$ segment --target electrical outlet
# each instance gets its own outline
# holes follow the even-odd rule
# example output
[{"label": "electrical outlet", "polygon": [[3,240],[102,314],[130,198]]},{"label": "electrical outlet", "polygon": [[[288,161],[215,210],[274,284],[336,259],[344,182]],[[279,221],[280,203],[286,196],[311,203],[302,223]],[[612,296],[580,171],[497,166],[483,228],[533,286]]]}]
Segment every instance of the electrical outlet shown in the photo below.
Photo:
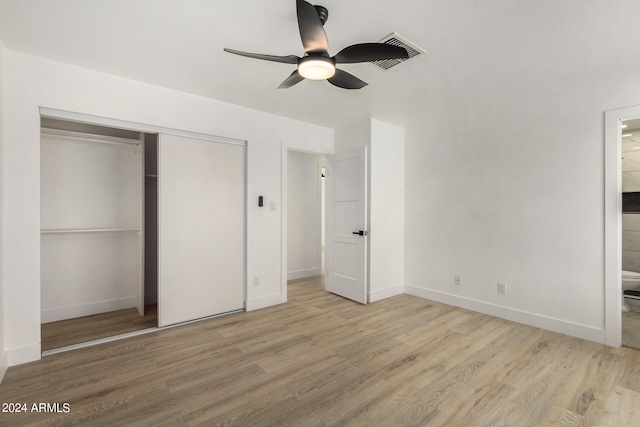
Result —
[{"label": "electrical outlet", "polygon": [[254,276],[254,278],[253,282],[254,286],[259,286],[260,284],[260,277],[258,276]]},{"label": "electrical outlet", "polygon": [[461,276],[457,275],[455,277],[455,285],[456,285],[460,286],[461,284]]},{"label": "electrical outlet", "polygon": [[506,295],[507,291],[506,286],[506,284],[502,283],[498,283],[498,293],[501,294]]}]

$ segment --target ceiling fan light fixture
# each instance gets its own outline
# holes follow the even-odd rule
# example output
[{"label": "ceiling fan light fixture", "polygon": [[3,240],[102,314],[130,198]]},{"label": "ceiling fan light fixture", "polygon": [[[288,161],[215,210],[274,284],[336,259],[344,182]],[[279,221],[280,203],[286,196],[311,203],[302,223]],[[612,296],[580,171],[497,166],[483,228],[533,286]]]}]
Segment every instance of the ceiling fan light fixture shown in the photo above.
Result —
[{"label": "ceiling fan light fixture", "polygon": [[290,74],[277,88],[284,89],[289,88],[306,79],[315,80],[326,80],[334,86],[344,89],[360,89],[368,85],[367,83],[347,72],[336,68],[336,64],[348,64],[368,62],[394,58],[405,59],[410,55],[406,47],[383,43],[361,43],[348,46],[332,57],[328,54],[329,47],[327,37],[323,25],[328,15],[327,9],[321,6],[315,6],[304,0],[295,0],[298,26],[305,54],[302,58],[295,55],[281,56],[260,54],[240,51],[224,47],[224,51],[237,55],[263,60],[297,65],[297,69]]},{"label": "ceiling fan light fixture", "polygon": [[307,79],[316,80],[322,80],[330,78],[334,76],[336,69],[334,61],[330,58],[322,56],[308,56],[301,59],[298,65],[298,71],[301,76]]}]

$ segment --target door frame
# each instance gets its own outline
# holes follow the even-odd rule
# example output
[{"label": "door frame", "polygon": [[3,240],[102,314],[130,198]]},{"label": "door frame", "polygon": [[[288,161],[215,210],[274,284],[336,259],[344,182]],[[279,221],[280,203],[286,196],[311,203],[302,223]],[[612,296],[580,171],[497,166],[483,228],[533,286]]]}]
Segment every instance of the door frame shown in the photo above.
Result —
[{"label": "door frame", "polygon": [[621,281],[622,259],[622,205],[621,122],[625,120],[640,118],[640,105],[605,111],[604,187],[604,262],[605,318],[605,344],[616,348],[621,346],[622,336],[622,322],[621,305],[622,294]]},{"label": "door frame", "polygon": [[288,215],[288,151],[295,151],[315,155],[328,155],[334,153],[333,149],[326,149],[320,146],[311,148],[294,142],[285,141],[281,141],[281,255],[281,272],[280,270],[281,284],[280,290],[281,298],[281,303],[286,303],[288,299],[287,289],[288,287],[288,231],[287,227]]}]

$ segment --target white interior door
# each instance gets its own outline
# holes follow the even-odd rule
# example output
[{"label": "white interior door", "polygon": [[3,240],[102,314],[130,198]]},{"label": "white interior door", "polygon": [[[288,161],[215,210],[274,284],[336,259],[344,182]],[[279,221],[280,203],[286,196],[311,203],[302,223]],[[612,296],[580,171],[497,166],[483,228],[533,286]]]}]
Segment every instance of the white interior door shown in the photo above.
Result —
[{"label": "white interior door", "polygon": [[161,134],[159,138],[158,201],[159,254],[158,301],[158,322],[160,326],[165,326],[244,308],[245,196],[244,146],[172,135]]},{"label": "white interior door", "polygon": [[356,149],[329,155],[326,178],[326,265],[325,290],[364,304],[367,302],[367,263],[367,218],[366,179],[367,175],[366,146]]}]

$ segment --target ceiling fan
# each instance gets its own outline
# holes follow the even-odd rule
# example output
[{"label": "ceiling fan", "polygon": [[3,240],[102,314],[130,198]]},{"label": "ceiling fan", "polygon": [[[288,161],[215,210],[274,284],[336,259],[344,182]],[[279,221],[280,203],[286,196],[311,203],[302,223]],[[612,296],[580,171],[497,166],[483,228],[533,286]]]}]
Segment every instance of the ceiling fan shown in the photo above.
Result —
[{"label": "ceiling fan", "polygon": [[298,25],[305,53],[302,58],[294,55],[278,56],[244,52],[227,48],[223,48],[226,52],[251,58],[297,65],[297,69],[286,79],[280,84],[279,89],[288,88],[298,83],[304,79],[321,80],[325,79],[335,86],[346,89],[360,89],[368,84],[349,73],[336,68],[336,64],[360,63],[379,60],[408,58],[408,54],[405,48],[379,43],[367,43],[355,44],[345,48],[331,58],[328,52],[328,41],[323,26],[328,17],[328,11],[324,6],[313,5],[303,0],[296,0]]}]

